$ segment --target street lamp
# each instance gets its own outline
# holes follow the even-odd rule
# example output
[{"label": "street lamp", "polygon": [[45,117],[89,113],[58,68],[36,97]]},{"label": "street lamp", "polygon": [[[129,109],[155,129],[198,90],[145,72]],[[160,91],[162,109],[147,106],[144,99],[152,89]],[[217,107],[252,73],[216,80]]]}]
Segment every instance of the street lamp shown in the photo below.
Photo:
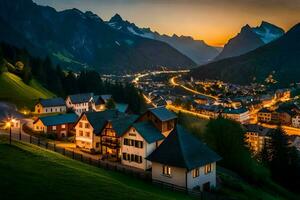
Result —
[{"label": "street lamp", "polygon": [[11,146],[12,138],[12,128],[11,130],[12,126],[12,123],[16,122],[15,121],[15,119],[11,118],[7,121],[9,122],[6,122],[6,126],[9,127],[9,143]]}]

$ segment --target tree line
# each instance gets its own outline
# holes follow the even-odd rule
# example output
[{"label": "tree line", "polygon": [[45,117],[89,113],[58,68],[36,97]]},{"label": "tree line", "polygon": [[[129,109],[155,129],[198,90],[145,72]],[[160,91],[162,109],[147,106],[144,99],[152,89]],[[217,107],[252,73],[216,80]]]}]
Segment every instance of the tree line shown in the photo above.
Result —
[{"label": "tree line", "polygon": [[4,43],[0,43],[0,73],[6,71],[12,72],[22,78],[23,81],[27,84],[34,78],[46,88],[58,96],[65,97],[70,94],[83,93],[92,92],[96,94],[111,94],[116,102],[120,102],[129,104],[129,109],[135,113],[140,113],[145,110],[146,106],[140,92],[130,83],[113,82],[109,80],[103,80],[98,72],[89,70],[83,70],[79,72],[68,71],[64,71],[60,65],[56,65],[51,61],[50,57],[42,58],[34,57],[25,49],[21,49]]}]

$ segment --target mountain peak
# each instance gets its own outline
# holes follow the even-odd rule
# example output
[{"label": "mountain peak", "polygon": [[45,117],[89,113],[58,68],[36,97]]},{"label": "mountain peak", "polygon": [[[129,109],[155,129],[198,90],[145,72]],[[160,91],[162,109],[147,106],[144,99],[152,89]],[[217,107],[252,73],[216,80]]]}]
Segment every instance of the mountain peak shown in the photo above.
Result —
[{"label": "mountain peak", "polygon": [[252,30],[249,24],[247,24],[241,28],[241,34],[243,32],[247,32]]},{"label": "mountain peak", "polygon": [[111,22],[122,22],[123,20],[121,16],[117,13],[108,21]]}]

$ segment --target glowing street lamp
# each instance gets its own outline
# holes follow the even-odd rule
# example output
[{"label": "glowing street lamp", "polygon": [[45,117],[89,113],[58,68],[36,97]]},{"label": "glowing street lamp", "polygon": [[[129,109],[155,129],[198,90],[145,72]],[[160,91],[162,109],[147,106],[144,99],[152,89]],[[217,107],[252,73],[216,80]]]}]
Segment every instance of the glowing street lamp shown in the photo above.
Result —
[{"label": "glowing street lamp", "polygon": [[12,128],[12,123],[15,123],[17,121],[15,119],[11,118],[10,117],[6,123],[6,127],[9,127],[9,143],[11,146],[12,138],[12,133],[11,126]]}]

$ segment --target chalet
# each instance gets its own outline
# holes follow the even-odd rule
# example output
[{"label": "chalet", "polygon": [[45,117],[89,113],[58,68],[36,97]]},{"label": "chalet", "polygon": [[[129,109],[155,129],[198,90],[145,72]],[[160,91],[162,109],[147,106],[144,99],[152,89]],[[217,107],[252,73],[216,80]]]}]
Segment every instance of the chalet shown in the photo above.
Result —
[{"label": "chalet", "polygon": [[193,189],[208,190],[211,188],[216,186],[216,162],[222,158],[211,150],[204,144],[192,135],[188,133],[184,128],[179,125],[178,124],[158,148],[151,153],[146,159],[152,162],[152,180],[155,182],[162,182],[175,185],[184,188],[191,190]]},{"label": "chalet", "polygon": [[265,146],[269,144],[271,139],[270,135],[272,130],[268,128],[263,127],[258,125],[252,124],[247,124],[249,125],[244,125],[246,132],[245,136],[245,140],[249,148],[250,149],[256,154],[260,152]]},{"label": "chalet", "polygon": [[48,116],[40,117],[36,120],[34,121],[33,126],[34,131],[38,132],[49,133],[55,133],[59,139],[60,138],[65,137],[70,135],[70,131],[73,129],[74,125],[77,120],[78,116],[76,114],[70,113],[68,114],[63,114]]},{"label": "chalet", "polygon": [[79,94],[69,95],[66,99],[66,104],[67,108],[72,109],[77,115],[81,115],[84,112],[91,111],[93,107],[95,107],[93,98],[94,96],[94,94],[92,93],[86,93],[84,94]]},{"label": "chalet", "polygon": [[39,99],[35,106],[35,113],[39,114],[54,113],[62,113],[66,112],[66,106],[65,101],[61,98],[52,98],[50,99]]},{"label": "chalet", "polygon": [[152,122],[148,121],[140,122],[135,123],[126,131],[122,137],[122,141],[121,150],[122,155],[121,162],[122,164],[138,168],[145,170],[151,168],[151,162],[144,159],[151,154],[159,145],[163,140],[165,138],[159,130],[154,126]]},{"label": "chalet", "polygon": [[96,112],[102,111],[106,109],[106,104],[108,101],[108,100],[112,98],[112,95],[97,95],[93,97],[93,102],[95,103],[91,106],[93,106],[93,110],[98,111]]},{"label": "chalet", "polygon": [[234,109],[230,108],[225,108],[222,113],[222,116],[225,118],[231,119],[241,123],[242,124],[248,123],[250,120],[250,115],[249,111],[245,108]]},{"label": "chalet", "polygon": [[121,135],[131,126],[138,117],[135,115],[128,115],[121,113],[116,110],[106,110],[101,112],[87,112],[82,114],[76,123],[75,126],[76,135],[75,140],[76,146],[84,150],[92,152],[98,152],[104,154],[108,154],[117,157],[121,156],[120,151],[121,144],[120,139]]},{"label": "chalet", "polygon": [[176,114],[175,114],[164,107],[158,107],[154,108],[151,108],[146,111],[143,115],[141,115],[137,121],[141,122],[142,121],[151,121],[156,128],[166,137],[168,136],[168,134],[172,131],[175,126],[177,121],[177,117]]}]

